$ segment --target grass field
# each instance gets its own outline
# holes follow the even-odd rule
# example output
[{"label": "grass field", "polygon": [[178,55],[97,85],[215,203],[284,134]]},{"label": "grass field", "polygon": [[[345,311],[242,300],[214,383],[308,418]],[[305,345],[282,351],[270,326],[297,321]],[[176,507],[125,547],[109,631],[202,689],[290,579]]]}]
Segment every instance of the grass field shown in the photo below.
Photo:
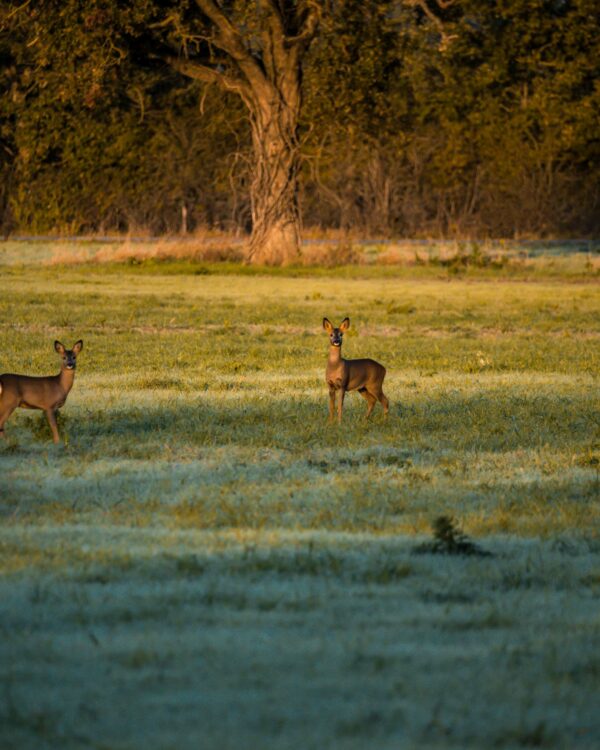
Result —
[{"label": "grass field", "polygon": [[[51,373],[59,368],[51,342],[84,340],[76,381],[59,421],[65,445],[53,446],[42,414],[20,410],[9,419],[0,459],[0,747],[125,749],[206,748],[597,748],[600,743],[600,297],[597,269],[584,259],[455,273],[441,267],[255,270],[209,263],[0,266],[0,372]],[[344,342],[345,357],[371,356],[386,365],[391,414],[385,421],[378,405],[370,424],[363,420],[365,401],[349,394],[342,427],[327,425],[326,340],[320,324],[324,315],[338,322],[348,314],[352,324]],[[491,557],[415,554],[435,518],[449,514]]]}]

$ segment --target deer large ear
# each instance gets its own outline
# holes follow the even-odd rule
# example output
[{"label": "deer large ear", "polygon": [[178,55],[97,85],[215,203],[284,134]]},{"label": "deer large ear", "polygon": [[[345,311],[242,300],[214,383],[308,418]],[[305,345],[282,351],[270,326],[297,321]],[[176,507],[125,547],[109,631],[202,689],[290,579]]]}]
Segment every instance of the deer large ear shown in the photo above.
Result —
[{"label": "deer large ear", "polygon": [[349,328],[350,324],[349,318],[347,316],[342,322],[340,325],[340,331],[344,332]]},{"label": "deer large ear", "polygon": [[61,355],[64,355],[65,351],[65,347],[64,346],[60,341],[56,340],[54,344],[55,351]]},{"label": "deer large ear", "polygon": [[326,318],[324,318],[323,321],[323,328],[330,334],[333,330],[333,326],[330,321]]},{"label": "deer large ear", "polygon": [[74,345],[72,350],[75,355],[77,356],[81,351],[83,347],[83,342],[82,340],[78,340]]}]

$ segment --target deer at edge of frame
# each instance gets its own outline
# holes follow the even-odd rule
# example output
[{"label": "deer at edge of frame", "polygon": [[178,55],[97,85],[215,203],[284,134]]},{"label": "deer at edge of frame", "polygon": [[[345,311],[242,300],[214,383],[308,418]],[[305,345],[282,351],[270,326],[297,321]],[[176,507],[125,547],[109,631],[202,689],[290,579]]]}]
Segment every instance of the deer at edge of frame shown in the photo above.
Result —
[{"label": "deer at edge of frame", "polygon": [[82,349],[84,343],[80,340],[75,343],[72,350],[67,350],[60,341],[54,341],[54,348],[61,357],[61,369],[58,375],[41,377],[13,374],[0,374],[0,439],[5,437],[4,426],[9,417],[17,407],[44,410],[51,429],[54,443],[59,443],[59,435],[56,418],[56,413],[65,403],[74,381],[76,364],[76,358]]}]

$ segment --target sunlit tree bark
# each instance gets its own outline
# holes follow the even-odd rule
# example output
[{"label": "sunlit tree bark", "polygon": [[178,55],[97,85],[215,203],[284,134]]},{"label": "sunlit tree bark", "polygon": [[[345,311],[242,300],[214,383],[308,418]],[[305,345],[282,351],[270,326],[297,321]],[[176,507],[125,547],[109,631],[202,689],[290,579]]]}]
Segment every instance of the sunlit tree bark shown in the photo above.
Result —
[{"label": "sunlit tree bark", "polygon": [[299,164],[298,121],[301,105],[301,79],[303,58],[317,30],[319,19],[319,4],[314,0],[256,0],[242,5],[219,3],[214,0],[196,0],[197,7],[211,27],[200,48],[202,54],[193,53],[193,44],[186,44],[182,55],[165,57],[171,66],[187,76],[216,84],[239,95],[248,109],[252,131],[254,162],[251,186],[252,231],[248,249],[248,259],[257,263],[279,264],[292,262],[298,257],[300,249],[300,215],[297,198],[297,184]]}]

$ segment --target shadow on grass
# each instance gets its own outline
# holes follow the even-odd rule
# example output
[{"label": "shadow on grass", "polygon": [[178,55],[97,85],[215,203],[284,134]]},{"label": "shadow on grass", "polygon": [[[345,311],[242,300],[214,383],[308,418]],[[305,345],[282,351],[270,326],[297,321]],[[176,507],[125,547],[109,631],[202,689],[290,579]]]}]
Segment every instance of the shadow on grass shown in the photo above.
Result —
[{"label": "shadow on grass", "polygon": [[[456,393],[434,399],[417,398],[395,409],[386,421],[381,413],[366,424],[362,399],[349,397],[343,425],[327,425],[324,399],[269,400],[258,398],[215,404],[203,399],[173,401],[146,408],[132,406],[111,410],[71,409],[65,422],[67,448],[34,438],[17,423],[15,441],[0,449],[0,515],[73,524],[88,514],[105,523],[149,525],[158,520],[175,528],[288,528],[392,531],[404,528],[424,528],[430,515],[456,512],[471,520],[485,516],[490,529],[516,530],[523,519],[538,519],[542,506],[549,524],[578,526],[590,523],[585,511],[597,490],[597,476],[562,475],[563,460],[553,465],[553,454],[587,450],[596,416],[585,393],[569,399],[538,395],[526,398],[492,392],[466,398]],[[477,454],[497,453],[500,465],[484,468]],[[551,470],[542,470],[546,456]]]},{"label": "shadow on grass", "polygon": [[145,448],[153,454],[157,443],[215,447],[247,447],[304,451],[309,446],[357,448],[373,444],[398,447],[411,445],[431,450],[490,451],[515,451],[534,448],[575,446],[586,441],[597,426],[598,412],[586,392],[567,398],[535,393],[528,397],[492,392],[468,396],[454,393],[431,399],[422,398],[392,405],[390,417],[385,420],[378,405],[369,423],[365,420],[363,402],[353,393],[347,397],[342,426],[327,424],[326,396],[321,400],[294,397],[288,400],[248,397],[244,402],[213,404],[205,400],[193,399],[187,404],[179,402],[147,408],[132,406],[116,410],[84,409],[79,413],[69,412],[67,433],[72,446],[81,449],[96,447],[113,454],[143,453]]},{"label": "shadow on grass", "polygon": [[282,541],[272,544],[259,538],[240,544],[226,535],[221,550],[206,549],[199,539],[191,543],[189,538],[182,538],[179,545],[173,548],[163,536],[141,531],[144,543],[140,544],[140,533],[124,528],[113,530],[107,547],[107,538],[100,544],[81,543],[87,535],[73,531],[73,539],[65,540],[58,549],[52,534],[41,528],[35,532],[35,542],[19,538],[4,538],[2,548],[5,575],[20,570],[19,561],[26,561],[29,569],[38,568],[48,573],[70,571],[75,579],[85,583],[105,583],[138,576],[146,580],[197,579],[207,575],[224,573],[239,576],[274,574],[284,576],[332,576],[348,582],[389,584],[400,581],[411,574],[415,565],[408,557],[412,544],[405,539],[383,539],[365,538],[360,550],[348,548],[344,542],[323,542],[311,538]]}]

